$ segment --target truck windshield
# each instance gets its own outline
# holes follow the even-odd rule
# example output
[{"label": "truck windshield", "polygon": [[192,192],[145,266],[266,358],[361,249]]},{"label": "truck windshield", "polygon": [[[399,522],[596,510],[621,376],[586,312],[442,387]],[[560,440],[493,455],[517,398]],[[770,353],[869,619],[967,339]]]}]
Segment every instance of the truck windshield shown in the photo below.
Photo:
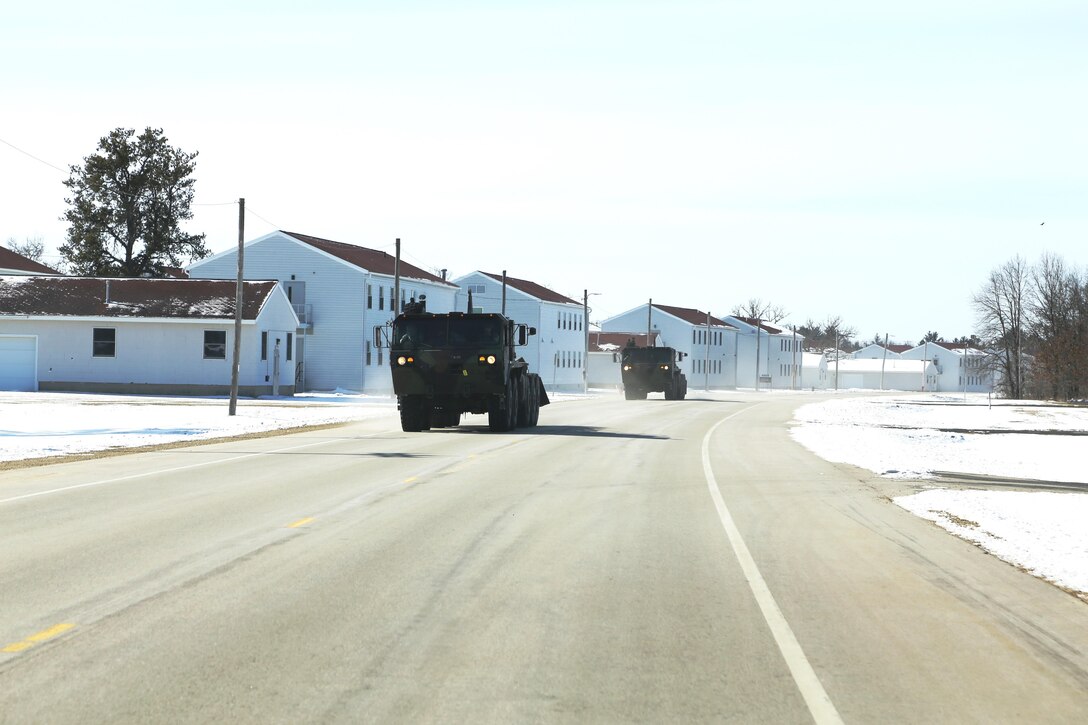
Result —
[{"label": "truck windshield", "polygon": [[668,348],[654,348],[625,348],[623,352],[623,357],[624,361],[634,363],[667,363],[672,362],[672,351]]},{"label": "truck windshield", "polygon": [[393,334],[393,343],[395,347],[428,348],[471,346],[499,346],[502,342],[502,325],[499,319],[490,317],[476,318],[450,318],[443,316],[412,318],[399,321],[395,324]]}]

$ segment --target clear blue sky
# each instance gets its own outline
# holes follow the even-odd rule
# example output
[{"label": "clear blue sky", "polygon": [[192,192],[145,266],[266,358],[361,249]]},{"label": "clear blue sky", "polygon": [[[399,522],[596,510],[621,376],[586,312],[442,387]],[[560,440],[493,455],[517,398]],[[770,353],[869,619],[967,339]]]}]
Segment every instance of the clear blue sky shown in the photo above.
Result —
[{"label": "clear blue sky", "polygon": [[[529,278],[579,299],[588,287],[596,320],[653,300],[722,314],[753,297],[782,306],[795,324],[839,314],[867,340],[877,332],[910,343],[932,329],[950,338],[974,330],[970,298],[992,269],[1018,253],[1032,260],[1049,250],[1077,266],[1088,264],[1088,6],[1081,2],[655,2],[582,0],[550,2],[291,2],[43,2],[5,9],[0,35],[1,139],[59,168],[80,163],[111,128],[154,126],[185,151],[198,151],[195,231],[206,233],[213,252],[237,243],[237,197],[248,199],[247,240],[278,228],[384,249],[400,236],[410,262],[458,275],[479,268]],[[0,241],[40,236],[54,250],[65,238],[63,173],[0,143]]]}]

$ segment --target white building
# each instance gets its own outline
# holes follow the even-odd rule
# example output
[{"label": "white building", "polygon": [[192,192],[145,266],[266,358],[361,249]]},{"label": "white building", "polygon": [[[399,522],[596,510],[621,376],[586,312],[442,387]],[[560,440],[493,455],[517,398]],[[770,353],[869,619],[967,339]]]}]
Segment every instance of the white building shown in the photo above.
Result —
[{"label": "white building", "polygon": [[602,332],[613,332],[629,334],[657,334],[657,345],[676,349],[684,356],[679,366],[687,378],[689,390],[712,389],[734,389],[737,385],[737,329],[727,322],[695,309],[648,303],[603,321],[601,325]]},{"label": "white building", "polygon": [[801,356],[800,388],[806,390],[822,390],[827,388],[830,380],[826,356],[817,353],[803,352]]},{"label": "white building", "polygon": [[[373,348],[373,329],[390,321],[394,315],[395,257],[385,252],[296,233],[277,231],[247,242],[244,253],[244,278],[279,280],[300,318],[298,334],[299,390],[326,390],[343,389],[390,395],[392,388],[390,368],[382,350]],[[401,259],[399,268],[401,302],[426,294],[428,311],[443,312],[454,309],[456,286]],[[191,278],[234,279],[237,275],[237,248],[198,261],[187,267]]]},{"label": "white building", "polygon": [[894,344],[889,344],[885,346],[875,343],[870,344],[855,351],[849,357],[856,359],[898,359],[904,356],[901,354],[912,348],[910,345]]},{"label": "white building", "polygon": [[880,359],[874,358],[843,359],[838,362],[837,369],[838,379],[835,383],[835,365],[829,365],[829,378],[834,389],[851,389],[911,391],[928,390],[936,378],[936,371],[932,362],[897,358]]},{"label": "white building", "polygon": [[986,368],[986,356],[983,351],[965,346],[959,346],[943,342],[930,342],[912,348],[902,353],[904,359],[929,360],[934,366],[936,379],[926,390],[933,392],[989,392],[994,388],[993,373]]},{"label": "white building", "polygon": [[[236,282],[165,279],[116,279],[32,276],[0,278],[0,390],[51,390],[151,394],[223,395],[230,393],[235,325]],[[295,377],[295,331],[299,322],[283,290],[273,281],[245,283],[243,293],[239,394],[248,396],[293,393]]]},{"label": "white building", "polygon": [[[506,315],[517,323],[536,328],[537,334],[530,337],[527,345],[518,349],[517,354],[528,362],[530,370],[539,374],[547,390],[561,392],[580,392],[585,384],[586,348],[586,323],[583,304],[535,282],[506,276]],[[453,280],[460,287],[454,309],[468,311],[468,296],[471,291],[474,312],[501,313],[503,308],[503,275],[475,271]]]},{"label": "white building", "polygon": [[728,316],[724,320],[738,329],[738,349],[737,386],[747,388],[770,389],[799,389],[803,387],[802,372],[804,337],[752,318]]}]

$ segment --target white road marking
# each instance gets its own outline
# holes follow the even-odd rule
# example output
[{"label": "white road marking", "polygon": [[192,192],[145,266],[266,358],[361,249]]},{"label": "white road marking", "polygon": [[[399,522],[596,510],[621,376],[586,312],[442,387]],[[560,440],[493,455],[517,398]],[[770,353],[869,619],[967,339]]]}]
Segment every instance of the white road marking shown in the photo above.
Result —
[{"label": "white road marking", "polygon": [[816,723],[832,725],[844,722],[823,687],[771,593],[741,535],[721,495],[710,464],[709,451],[710,439],[719,426],[751,408],[746,408],[722,419],[709,430],[702,441],[702,462],[705,476],[720,519],[747,581],[768,626],[798,688],[812,716]]},{"label": "white road marking", "polygon": [[214,465],[219,465],[230,462],[287,451],[297,450],[329,443],[326,439],[305,444],[227,458],[214,460],[167,469],[158,469],[130,475],[79,484],[22,495],[0,500],[0,505],[13,502],[86,488],[100,486],[155,475],[166,474]]}]

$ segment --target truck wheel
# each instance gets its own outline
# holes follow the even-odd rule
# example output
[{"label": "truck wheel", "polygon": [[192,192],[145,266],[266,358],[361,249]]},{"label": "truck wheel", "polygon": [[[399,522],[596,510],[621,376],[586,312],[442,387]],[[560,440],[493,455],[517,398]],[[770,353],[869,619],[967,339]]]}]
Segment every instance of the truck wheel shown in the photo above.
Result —
[{"label": "truck wheel", "polygon": [[426,430],[430,427],[429,423],[430,413],[423,399],[415,396],[403,396],[400,401],[400,418],[403,432],[418,432]]},{"label": "truck wheel", "polygon": [[540,409],[540,394],[542,383],[538,376],[532,375],[530,378],[530,388],[531,412],[529,426],[534,427],[538,425]]},{"label": "truck wheel", "polygon": [[493,432],[505,432],[513,429],[517,421],[517,406],[515,382],[512,380],[507,383],[504,397],[493,396],[489,401],[488,408],[488,417],[489,429]]},{"label": "truck wheel", "polygon": [[665,386],[664,395],[665,400],[676,400],[676,386],[670,383]]},{"label": "truck wheel", "polygon": [[519,377],[516,386],[518,394],[517,427],[527,427],[531,425],[530,421],[532,408],[531,395],[531,381],[527,374]]}]

